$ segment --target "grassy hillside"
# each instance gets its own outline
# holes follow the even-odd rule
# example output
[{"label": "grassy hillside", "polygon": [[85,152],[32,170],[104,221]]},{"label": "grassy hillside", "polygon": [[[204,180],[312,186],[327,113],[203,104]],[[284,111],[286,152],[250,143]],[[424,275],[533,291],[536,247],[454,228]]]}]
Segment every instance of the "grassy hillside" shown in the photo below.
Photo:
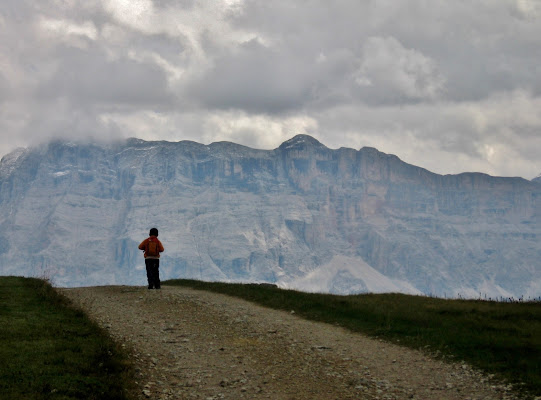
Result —
[{"label": "grassy hillside", "polygon": [[246,299],[268,307],[289,311],[294,310],[297,315],[313,320],[336,324],[354,331],[396,342],[410,347],[423,349],[446,358],[464,360],[476,367],[515,383],[520,390],[526,389],[531,394],[541,395],[541,303],[505,303],[464,300],[448,300],[427,297],[393,294],[339,296],[305,293],[254,284],[243,285],[239,284],[211,283],[187,280],[172,280],[164,283],[170,285],[180,285],[205,290],[210,290]]},{"label": "grassy hillside", "polygon": [[114,344],[107,334],[90,321],[82,312],[70,306],[68,300],[58,294],[52,287],[42,280],[16,277],[0,277],[0,361],[0,391],[2,399],[114,399],[118,400],[134,398],[129,396],[127,389],[132,381],[131,370],[120,350]]},{"label": "grassy hillside", "polygon": [[[351,330],[429,351],[447,358],[464,360],[479,368],[515,383],[523,382],[517,387],[537,396],[541,395],[541,303],[500,303],[480,301],[450,300],[396,294],[341,296],[303,293],[254,284],[246,285],[177,280],[163,283],[214,291],[243,298],[272,308],[290,311],[309,319],[340,325]],[[2,398],[17,399],[134,399],[128,388],[133,384],[132,370],[121,352],[104,332],[42,280],[13,277],[0,278],[0,391]]]}]

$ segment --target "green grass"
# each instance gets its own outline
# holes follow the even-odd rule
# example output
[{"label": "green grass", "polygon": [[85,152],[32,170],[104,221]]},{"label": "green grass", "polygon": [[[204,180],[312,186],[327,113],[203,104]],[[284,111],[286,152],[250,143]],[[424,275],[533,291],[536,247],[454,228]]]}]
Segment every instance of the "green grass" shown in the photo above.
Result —
[{"label": "green grass", "polygon": [[541,395],[541,303],[506,303],[468,300],[451,300],[399,294],[374,294],[343,296],[305,293],[254,284],[236,284],[214,283],[186,280],[171,280],[163,284],[186,286],[197,289],[213,291],[246,299],[271,308],[289,311],[294,310],[296,314],[308,319],[334,324],[351,330],[405,345],[410,347],[423,349],[446,358],[465,361],[476,367],[516,384],[516,388],[526,395]]},{"label": "green grass", "polygon": [[16,277],[0,277],[0,391],[2,399],[121,399],[130,399],[134,398],[129,388],[133,380],[132,369],[121,351],[102,329],[93,323],[79,310],[73,307],[67,299],[59,294],[47,283],[41,280]]}]

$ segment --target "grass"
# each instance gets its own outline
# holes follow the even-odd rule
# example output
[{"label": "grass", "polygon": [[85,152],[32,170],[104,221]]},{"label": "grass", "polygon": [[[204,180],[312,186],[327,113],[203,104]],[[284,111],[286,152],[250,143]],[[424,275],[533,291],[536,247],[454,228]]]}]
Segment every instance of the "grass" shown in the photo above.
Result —
[{"label": "grass", "polygon": [[0,277],[0,391],[2,399],[98,399],[103,400],[110,399],[127,400],[135,398],[130,388],[133,378],[131,365],[127,362],[121,350],[113,342],[106,333],[88,319],[83,312],[73,307],[67,299],[56,292],[49,284],[42,280],[16,277]]},{"label": "grass", "polygon": [[405,345],[414,348],[420,348],[442,357],[465,361],[476,367],[507,381],[515,384],[515,388],[527,397],[541,394],[541,303],[505,303],[474,300],[451,300],[399,294],[373,294],[342,296],[307,293],[280,289],[264,285],[215,283],[187,280],[171,280],[163,284],[186,286],[197,289],[213,291],[242,298],[271,308],[289,311],[294,310],[296,314],[308,319],[334,324],[351,330]]},{"label": "grass", "polygon": [[[541,303],[503,303],[467,300],[451,300],[396,294],[338,296],[297,292],[263,285],[214,283],[186,280],[172,280],[163,284],[186,286],[202,290],[209,290],[243,298],[271,308],[295,312],[304,318],[339,325],[350,330],[432,352],[443,357],[466,361],[472,365],[513,383],[527,397],[541,394]],[[113,342],[106,333],[88,319],[83,312],[71,306],[70,302],[42,280],[13,277],[0,278],[0,391],[2,399],[133,399],[133,372],[122,351]]]}]

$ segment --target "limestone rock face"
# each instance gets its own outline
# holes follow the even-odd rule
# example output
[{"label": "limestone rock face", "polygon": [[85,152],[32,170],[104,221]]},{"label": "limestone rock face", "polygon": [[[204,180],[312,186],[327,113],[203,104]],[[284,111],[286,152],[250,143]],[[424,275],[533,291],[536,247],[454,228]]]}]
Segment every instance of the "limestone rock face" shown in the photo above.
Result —
[{"label": "limestone rock face", "polygon": [[204,145],[193,142],[149,142],[133,139],[113,144],[78,144],[59,141],[31,149],[20,149],[4,157],[0,164],[0,274],[46,276],[59,286],[145,283],[144,261],[137,245],[147,236],[150,227],[158,227],[165,248],[160,267],[162,279],[174,278],[275,283],[285,287],[336,293],[393,292],[422,293],[442,296],[541,297],[541,181],[487,176],[480,173],[440,176],[372,148],[331,150],[308,135],[298,135],[274,150],[257,150],[227,142]]}]

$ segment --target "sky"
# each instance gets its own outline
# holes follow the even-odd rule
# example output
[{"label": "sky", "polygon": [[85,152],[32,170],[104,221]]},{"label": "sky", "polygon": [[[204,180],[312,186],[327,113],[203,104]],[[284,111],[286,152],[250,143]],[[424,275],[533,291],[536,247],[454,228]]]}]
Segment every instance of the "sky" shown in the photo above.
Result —
[{"label": "sky", "polygon": [[529,180],[541,174],[541,0],[283,0],[1,0],[0,5],[0,157],[18,147],[29,147],[58,137],[73,140],[106,140],[133,137],[149,140],[192,140],[206,144],[218,141],[230,141],[261,149],[273,149],[297,134],[309,134],[330,148],[370,146],[437,173],[450,174],[475,171],[500,176],[521,176]]}]

